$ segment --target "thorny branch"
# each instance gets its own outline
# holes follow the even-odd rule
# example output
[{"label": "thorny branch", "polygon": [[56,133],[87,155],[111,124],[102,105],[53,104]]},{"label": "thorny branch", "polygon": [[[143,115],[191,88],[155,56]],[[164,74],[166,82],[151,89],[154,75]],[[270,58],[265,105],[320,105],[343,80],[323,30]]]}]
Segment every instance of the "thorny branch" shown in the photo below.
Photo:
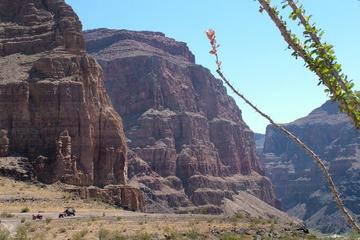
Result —
[{"label": "thorny branch", "polygon": [[353,121],[356,128],[360,131],[360,95],[353,91],[353,83],[347,81],[347,77],[341,72],[341,65],[336,62],[336,56],[334,55],[333,46],[320,41],[321,31],[314,26],[314,24],[310,24],[309,20],[311,16],[305,16],[305,11],[302,7],[298,7],[293,0],[284,0],[288,4],[284,6],[290,6],[293,11],[290,17],[294,20],[298,19],[300,20],[299,24],[303,25],[305,29],[304,34],[308,39],[302,44],[299,38],[288,29],[286,23],[279,14],[278,10],[270,5],[270,0],[256,0],[261,4],[260,12],[265,11],[270,17],[291,49],[294,50],[293,56],[303,58],[307,67],[319,77],[320,83],[323,83],[328,89],[324,90],[330,93],[332,100],[339,102],[340,110],[346,112]]},{"label": "thorny branch", "polygon": [[356,232],[360,233],[360,228],[357,223],[345,207],[343,202],[340,197],[340,195],[332,178],[323,160],[309,147],[297,137],[281,125],[276,123],[271,117],[263,112],[257,107],[233,86],[230,82],[224,75],[222,71],[221,65],[222,63],[219,59],[218,52],[217,50],[219,46],[216,39],[215,30],[209,29],[206,34],[210,42],[212,48],[210,54],[214,55],[216,59],[217,70],[216,71],[227,86],[239,97],[243,100],[260,115],[268,120],[273,126],[277,128],[290,138],[291,140],[299,146],[311,157],[312,157],[319,166],[325,177],[327,181],[334,199],[338,207],[341,211],[348,222]]}]

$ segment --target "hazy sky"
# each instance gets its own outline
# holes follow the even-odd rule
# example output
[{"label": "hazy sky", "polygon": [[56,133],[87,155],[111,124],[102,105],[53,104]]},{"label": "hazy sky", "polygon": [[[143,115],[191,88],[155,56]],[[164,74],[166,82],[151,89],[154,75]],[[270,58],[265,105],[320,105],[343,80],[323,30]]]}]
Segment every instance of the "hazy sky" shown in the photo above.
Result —
[{"label": "hazy sky", "polygon": [[[208,68],[213,72],[216,68],[212,56],[208,54],[209,50],[209,44],[204,33],[209,28],[216,29],[218,41],[221,45],[220,53],[224,71],[233,84],[259,107],[274,118],[276,122],[286,123],[307,115],[310,111],[319,106],[328,99],[321,86],[317,86],[318,81],[316,76],[303,67],[303,61],[292,59],[290,50],[286,50],[287,46],[277,30],[266,14],[260,14],[258,2],[250,0],[104,0],[66,0],[78,14],[85,29],[90,29],[104,27],[108,28],[138,30],[159,31],[176,40],[186,42],[196,57],[196,62]],[[360,90],[360,1],[354,0],[302,0],[308,12],[313,15],[313,19],[326,32],[325,36],[326,40],[335,46],[336,53],[347,75],[355,81],[356,88]],[[256,132],[264,132],[268,123],[238,99],[234,97],[242,111],[244,120]],[[281,0],[273,2],[278,4]]]}]

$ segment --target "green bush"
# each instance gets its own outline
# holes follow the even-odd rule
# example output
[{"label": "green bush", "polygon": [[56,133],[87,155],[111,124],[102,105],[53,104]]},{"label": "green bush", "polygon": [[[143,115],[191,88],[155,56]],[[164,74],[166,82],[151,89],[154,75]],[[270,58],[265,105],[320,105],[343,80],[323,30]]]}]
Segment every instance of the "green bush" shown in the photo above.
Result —
[{"label": "green bush", "polygon": [[30,208],[26,207],[25,207],[21,209],[21,213],[25,213],[30,212]]}]

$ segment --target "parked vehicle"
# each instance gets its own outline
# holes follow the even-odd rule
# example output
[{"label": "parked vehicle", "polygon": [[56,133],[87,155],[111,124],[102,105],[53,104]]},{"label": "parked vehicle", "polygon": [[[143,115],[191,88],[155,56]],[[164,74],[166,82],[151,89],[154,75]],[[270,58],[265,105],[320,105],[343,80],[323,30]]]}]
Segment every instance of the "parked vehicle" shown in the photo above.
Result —
[{"label": "parked vehicle", "polygon": [[64,211],[65,212],[59,213],[59,216],[57,217],[61,218],[75,216],[76,212],[75,208],[71,207],[66,207]]},{"label": "parked vehicle", "polygon": [[32,215],[32,220],[42,220],[43,218],[44,217],[40,214],[36,214],[38,215]]}]

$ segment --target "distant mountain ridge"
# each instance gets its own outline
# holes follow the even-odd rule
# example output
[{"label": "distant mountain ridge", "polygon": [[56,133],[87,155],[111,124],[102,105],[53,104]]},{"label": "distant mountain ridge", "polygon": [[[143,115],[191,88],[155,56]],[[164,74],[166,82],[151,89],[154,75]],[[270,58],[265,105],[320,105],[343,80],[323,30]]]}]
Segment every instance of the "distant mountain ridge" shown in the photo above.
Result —
[{"label": "distant mountain ridge", "polygon": [[[281,202],[283,210],[306,221],[309,226],[325,232],[341,232],[347,229],[346,223],[332,199],[323,176],[318,167],[303,151],[275,128],[268,126],[267,128],[262,158],[264,162],[267,175],[273,181],[277,196]],[[356,130],[347,115],[340,113],[337,103],[328,101],[305,117],[284,125],[324,159],[346,205],[359,219],[360,213],[360,132]]]}]

